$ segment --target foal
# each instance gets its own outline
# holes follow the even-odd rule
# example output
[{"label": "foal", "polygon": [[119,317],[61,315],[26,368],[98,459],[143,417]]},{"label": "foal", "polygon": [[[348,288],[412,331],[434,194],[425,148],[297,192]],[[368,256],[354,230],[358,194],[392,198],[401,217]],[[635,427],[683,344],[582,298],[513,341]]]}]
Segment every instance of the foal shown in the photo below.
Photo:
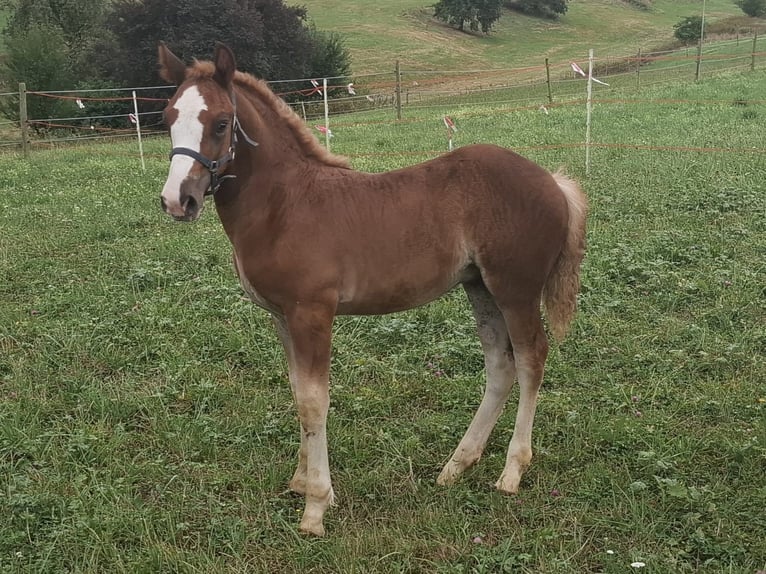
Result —
[{"label": "foal", "polygon": [[162,43],[158,52],[162,78],[179,86],[164,111],[173,146],[168,177],[160,196],[164,210],[178,220],[195,220],[201,213],[205,196],[212,194],[221,223],[233,247],[235,265],[241,284],[252,300],[272,314],[288,360],[289,377],[301,424],[300,458],[289,488],[306,496],[300,530],[320,536],[324,534],[323,516],[333,497],[328,460],[326,428],[332,323],[337,314],[386,314],[427,304],[459,284],[463,286],[474,312],[485,359],[487,383],[485,393],[471,424],[436,481],[448,485],[479,458],[517,377],[520,385],[518,413],[503,472],[495,485],[502,492],[515,493],[532,456],[531,432],[548,346],[539,308],[544,301],[552,334],[562,339],[575,312],[581,262],[585,249],[586,199],[575,182],[559,173],[552,174],[514,152],[491,145],[471,145],[409,168],[378,174],[353,171],[344,158],[327,153],[297,115],[261,81],[236,70],[234,56],[226,46],[217,45],[213,62],[196,62],[189,68]]}]

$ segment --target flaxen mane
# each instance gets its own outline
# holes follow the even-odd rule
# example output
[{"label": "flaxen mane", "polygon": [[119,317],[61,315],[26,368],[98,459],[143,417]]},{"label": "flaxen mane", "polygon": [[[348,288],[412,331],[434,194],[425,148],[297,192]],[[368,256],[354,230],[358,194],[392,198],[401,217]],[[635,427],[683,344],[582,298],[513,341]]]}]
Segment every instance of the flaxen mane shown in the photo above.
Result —
[{"label": "flaxen mane", "polygon": [[[274,112],[292,131],[306,154],[315,158],[330,166],[350,169],[349,161],[345,157],[333,154],[323,147],[298,115],[280,98],[274,94],[265,81],[256,78],[249,74],[237,71],[234,77],[235,83],[241,87],[255,92],[259,99],[271,108]],[[186,78],[192,80],[204,78],[212,78],[215,71],[214,63],[207,61],[195,61],[194,65],[187,69]]]}]

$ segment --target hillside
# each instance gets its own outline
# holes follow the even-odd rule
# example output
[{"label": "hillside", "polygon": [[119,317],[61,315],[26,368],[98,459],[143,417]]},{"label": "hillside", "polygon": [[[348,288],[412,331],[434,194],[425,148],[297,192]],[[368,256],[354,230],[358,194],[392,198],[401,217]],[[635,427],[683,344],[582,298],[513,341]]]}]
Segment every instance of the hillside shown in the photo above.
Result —
[{"label": "hillside", "polygon": [[[398,58],[407,69],[472,69],[525,66],[529,63],[537,65],[545,56],[553,59],[594,49],[602,54],[618,55],[633,54],[640,48],[647,50],[672,40],[673,25],[684,17],[701,13],[702,0],[654,0],[652,10],[640,10],[621,0],[570,0],[568,13],[557,21],[541,20],[506,11],[489,36],[461,33],[431,18],[433,0],[356,0],[340,3],[333,0],[300,0],[319,29],[341,32],[352,55],[353,70],[357,73],[387,71]],[[706,18],[710,23],[743,15],[731,0],[706,0]],[[748,18],[739,18],[744,29],[750,26]]]}]

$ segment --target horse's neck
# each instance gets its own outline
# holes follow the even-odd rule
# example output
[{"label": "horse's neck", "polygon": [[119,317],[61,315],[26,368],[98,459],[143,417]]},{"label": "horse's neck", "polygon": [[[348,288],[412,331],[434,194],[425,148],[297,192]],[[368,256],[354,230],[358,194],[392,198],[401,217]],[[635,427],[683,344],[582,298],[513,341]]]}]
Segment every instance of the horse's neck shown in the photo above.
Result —
[{"label": "horse's neck", "polygon": [[[241,95],[237,99],[242,102],[238,111],[240,115],[239,120],[244,132],[257,141],[259,145],[255,150],[254,158],[256,162],[273,165],[276,160],[295,162],[300,162],[306,155],[298,135],[268,100],[255,91],[240,90]],[[260,172],[263,173],[263,165]]]},{"label": "horse's neck", "polygon": [[245,227],[252,228],[266,224],[275,209],[280,209],[288,194],[293,193],[296,187],[294,174],[304,171],[301,167],[311,160],[307,157],[291,127],[285,124],[267,102],[260,101],[256,96],[238,95],[238,120],[244,133],[259,145],[254,146],[240,133],[238,139],[234,162],[231,169],[236,178],[226,181],[215,197],[216,208],[227,235],[232,239]]}]

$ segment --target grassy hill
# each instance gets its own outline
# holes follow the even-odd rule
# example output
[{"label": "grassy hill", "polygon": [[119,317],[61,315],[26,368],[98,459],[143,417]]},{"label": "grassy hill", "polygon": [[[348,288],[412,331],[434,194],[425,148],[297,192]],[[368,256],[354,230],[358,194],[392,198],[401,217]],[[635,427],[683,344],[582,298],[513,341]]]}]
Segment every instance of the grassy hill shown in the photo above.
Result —
[{"label": "grassy hill", "polygon": [[[673,25],[684,17],[701,14],[702,0],[654,0],[652,10],[641,10],[621,0],[570,0],[568,13],[557,21],[542,20],[506,11],[496,24],[494,32],[488,36],[458,32],[431,17],[433,0],[357,0],[340,3],[333,0],[301,0],[318,28],[342,33],[353,57],[353,68],[356,73],[374,72],[391,69],[393,60],[399,59],[407,69],[471,69],[525,66],[529,61],[537,65],[543,57],[556,58],[587,51],[590,47],[604,55],[634,54],[639,48],[649,49],[672,41]],[[711,23],[736,18],[736,25],[746,29],[754,24],[729,0],[706,0],[706,18]]]}]

